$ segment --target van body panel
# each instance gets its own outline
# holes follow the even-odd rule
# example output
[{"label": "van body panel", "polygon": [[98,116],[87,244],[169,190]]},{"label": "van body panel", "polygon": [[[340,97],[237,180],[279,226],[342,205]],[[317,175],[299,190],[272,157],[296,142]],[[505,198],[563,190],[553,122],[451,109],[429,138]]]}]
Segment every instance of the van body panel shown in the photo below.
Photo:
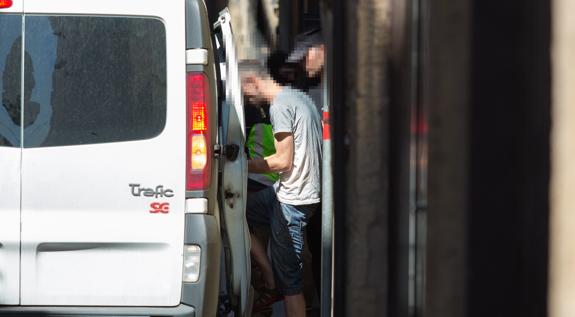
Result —
[{"label": "van body panel", "polygon": [[[6,142],[0,125],[0,164],[3,168],[0,184],[0,314],[85,315],[126,315],[199,316],[216,314],[220,285],[220,260],[225,261],[225,278],[232,303],[238,315],[250,315],[249,235],[245,218],[246,160],[243,150],[235,160],[209,149],[213,168],[210,188],[186,193],[186,72],[203,72],[208,80],[212,144],[237,146],[242,149],[245,141],[243,113],[231,28],[228,23],[223,36],[231,54],[225,54],[224,61],[217,58],[206,7],[202,0],[172,1],[160,4],[148,0],[98,1],[58,0],[15,0],[11,9],[0,9],[0,20],[15,12],[25,30],[9,29],[22,35],[24,48],[14,48],[14,55],[21,63],[15,69],[24,75],[20,85],[0,89],[25,98],[11,107],[22,112],[18,134]],[[149,106],[133,102],[143,111],[120,114],[127,105],[118,96],[139,94],[153,106],[162,96],[149,99],[140,79],[129,74],[156,67],[164,62],[165,110],[154,122],[138,121],[138,113],[150,111]],[[196,244],[202,249],[199,281],[195,283],[182,283],[183,244]],[[128,128],[119,133],[154,125],[155,130],[144,137],[130,136],[113,140],[118,131],[105,128],[93,129],[102,118],[117,122],[123,120]],[[111,33],[103,43],[119,43],[112,52],[106,48],[101,60],[84,54],[105,46],[89,37],[115,27],[121,31]],[[161,27],[162,47],[141,44],[141,39],[156,34],[133,26],[146,21]],[[207,65],[186,65],[186,49],[207,50]],[[207,199],[207,210],[193,210],[204,214],[185,214],[186,198]],[[121,89],[125,73],[128,80],[138,81],[140,89]],[[140,58],[125,62],[114,69],[109,62],[131,55]],[[135,40],[123,41],[116,36],[133,31]],[[78,78],[85,78],[96,90],[86,90]],[[80,97],[66,98],[67,91],[76,91]],[[163,50],[166,56],[156,59],[149,57]],[[7,28],[2,28],[0,43],[7,38]],[[0,72],[4,62],[0,44]],[[64,103],[66,111],[56,108]],[[220,77],[231,79],[222,84]],[[67,139],[67,133],[78,134]]]},{"label": "van body panel", "polygon": [[0,164],[1,168],[0,179],[0,305],[18,305],[20,298],[20,206],[21,182],[20,172],[21,162],[21,118],[19,109],[21,104],[20,96],[21,92],[21,31],[22,19],[20,14],[4,14],[4,12],[13,12],[18,13],[22,11],[22,0],[17,0],[9,10],[0,9],[0,27],[2,35],[0,39]]},{"label": "van body panel", "polygon": [[[166,66],[166,109],[165,126],[159,135],[148,139],[124,142],[24,148],[22,154],[22,226],[21,305],[100,306],[177,306],[181,299],[185,198],[185,120],[186,116],[185,79],[185,20],[183,2],[172,1],[159,4],[151,1],[131,0],[124,1],[26,0],[24,11],[28,16],[80,16],[88,19],[93,16],[125,16],[148,17],[161,20],[165,28],[166,54]],[[162,209],[157,209],[158,204],[164,204]]]},{"label": "van body panel", "polygon": [[[186,28],[186,49],[194,49],[198,48],[211,49],[211,38],[211,34],[210,23],[205,4],[202,0],[186,0],[186,16],[190,18],[185,22],[187,23]],[[200,17],[199,19],[191,18],[193,17]]]},{"label": "van body panel", "polygon": [[221,244],[220,231],[216,216],[195,214],[188,214],[186,217],[186,229],[185,244],[194,244],[200,246],[202,253],[200,268],[200,277],[197,283],[184,283],[182,293],[182,303],[195,306],[197,316],[216,316],[219,296]]},{"label": "van body panel", "polygon": [[184,1],[177,1],[161,2],[149,0],[126,0],[118,1],[108,0],[94,1],[60,0],[48,1],[42,0],[20,0],[24,5],[24,12],[34,14],[77,15],[81,14],[92,15],[138,16],[142,16],[159,17],[165,20],[167,25],[169,23],[180,29],[172,35],[184,32],[183,28],[184,10]]},{"label": "van body panel", "polygon": [[[220,295],[220,278],[222,241],[220,227],[220,217],[218,207],[218,194],[220,160],[216,158],[212,148],[210,157],[212,161],[212,168],[211,183],[209,189],[202,191],[188,191],[185,196],[190,200],[200,200],[207,203],[207,214],[196,214],[192,213],[186,214],[185,245],[194,244],[200,246],[202,251],[199,280],[195,283],[182,283],[182,303],[193,306],[197,316],[216,316],[218,312],[218,302]],[[214,53],[210,23],[206,6],[202,0],[185,0],[186,14],[186,50],[193,50],[198,49],[207,51],[207,65],[201,64],[186,64],[186,72],[201,72],[205,75],[209,83],[208,98],[210,135],[212,144],[218,144],[218,138],[217,131],[219,120],[217,77],[214,59]]]},{"label": "van body panel", "polygon": [[20,160],[21,152],[20,148],[16,148],[0,147],[0,166],[2,166],[2,175],[0,178],[0,284],[0,305],[15,305],[19,304],[20,295],[19,292],[20,287],[19,283],[20,271],[20,172]]},{"label": "van body panel", "polygon": [[100,307],[96,306],[80,307],[81,306],[74,307],[34,306],[10,306],[0,307],[0,316],[15,317],[13,316],[30,317],[38,316],[47,317],[52,316],[56,317],[69,316],[96,317],[94,316],[108,317],[112,316],[116,317],[123,316],[128,316],[132,317],[139,316],[162,316],[185,317],[206,316],[199,314],[193,307],[182,304],[174,307]]}]

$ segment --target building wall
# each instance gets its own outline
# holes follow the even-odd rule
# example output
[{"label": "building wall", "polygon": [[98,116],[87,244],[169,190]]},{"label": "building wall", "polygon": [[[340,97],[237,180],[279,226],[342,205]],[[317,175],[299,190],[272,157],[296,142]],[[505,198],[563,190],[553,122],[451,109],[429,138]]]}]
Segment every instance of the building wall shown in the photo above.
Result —
[{"label": "building wall", "polygon": [[261,48],[263,44],[261,40],[261,36],[258,32],[257,27],[257,0],[229,0],[228,5],[232,19],[232,25],[239,59],[257,59],[261,57]]}]

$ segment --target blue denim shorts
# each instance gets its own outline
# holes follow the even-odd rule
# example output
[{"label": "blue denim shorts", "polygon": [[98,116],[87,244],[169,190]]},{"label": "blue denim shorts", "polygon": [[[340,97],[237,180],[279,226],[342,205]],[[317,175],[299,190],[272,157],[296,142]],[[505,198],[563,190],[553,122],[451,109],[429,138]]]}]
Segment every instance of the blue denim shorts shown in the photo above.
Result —
[{"label": "blue denim shorts", "polygon": [[248,193],[246,213],[248,222],[250,226],[259,225],[270,225],[271,233],[270,246],[272,265],[278,291],[285,296],[301,294],[303,290],[303,262],[301,256],[304,244],[304,229],[310,218],[318,208],[319,204],[303,205],[293,205],[281,203],[277,197],[274,188],[270,187],[257,192]]}]

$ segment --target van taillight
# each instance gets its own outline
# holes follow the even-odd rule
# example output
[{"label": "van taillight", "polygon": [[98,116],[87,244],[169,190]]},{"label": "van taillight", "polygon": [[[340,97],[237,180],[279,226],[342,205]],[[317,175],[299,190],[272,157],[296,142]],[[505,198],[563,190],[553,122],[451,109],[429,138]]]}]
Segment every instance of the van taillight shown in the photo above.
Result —
[{"label": "van taillight", "polygon": [[187,173],[186,178],[186,190],[190,191],[199,190],[207,190],[210,184],[211,172],[211,162],[210,162],[212,147],[210,135],[209,124],[208,89],[208,82],[205,74],[198,72],[187,73],[186,89],[187,95],[187,133],[186,166]]},{"label": "van taillight", "polygon": [[0,0],[0,9],[8,8],[12,7],[13,3],[13,1],[11,0]]}]

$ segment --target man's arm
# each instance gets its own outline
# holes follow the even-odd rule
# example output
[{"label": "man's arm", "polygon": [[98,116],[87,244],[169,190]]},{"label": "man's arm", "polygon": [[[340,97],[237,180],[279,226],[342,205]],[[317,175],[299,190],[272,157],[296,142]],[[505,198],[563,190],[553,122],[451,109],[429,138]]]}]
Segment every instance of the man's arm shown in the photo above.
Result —
[{"label": "man's arm", "polygon": [[289,171],[292,167],[294,152],[294,142],[292,133],[286,132],[282,132],[274,134],[275,140],[275,145],[276,153],[263,159],[254,159],[248,161],[248,168],[249,172],[258,173],[281,172]]}]

